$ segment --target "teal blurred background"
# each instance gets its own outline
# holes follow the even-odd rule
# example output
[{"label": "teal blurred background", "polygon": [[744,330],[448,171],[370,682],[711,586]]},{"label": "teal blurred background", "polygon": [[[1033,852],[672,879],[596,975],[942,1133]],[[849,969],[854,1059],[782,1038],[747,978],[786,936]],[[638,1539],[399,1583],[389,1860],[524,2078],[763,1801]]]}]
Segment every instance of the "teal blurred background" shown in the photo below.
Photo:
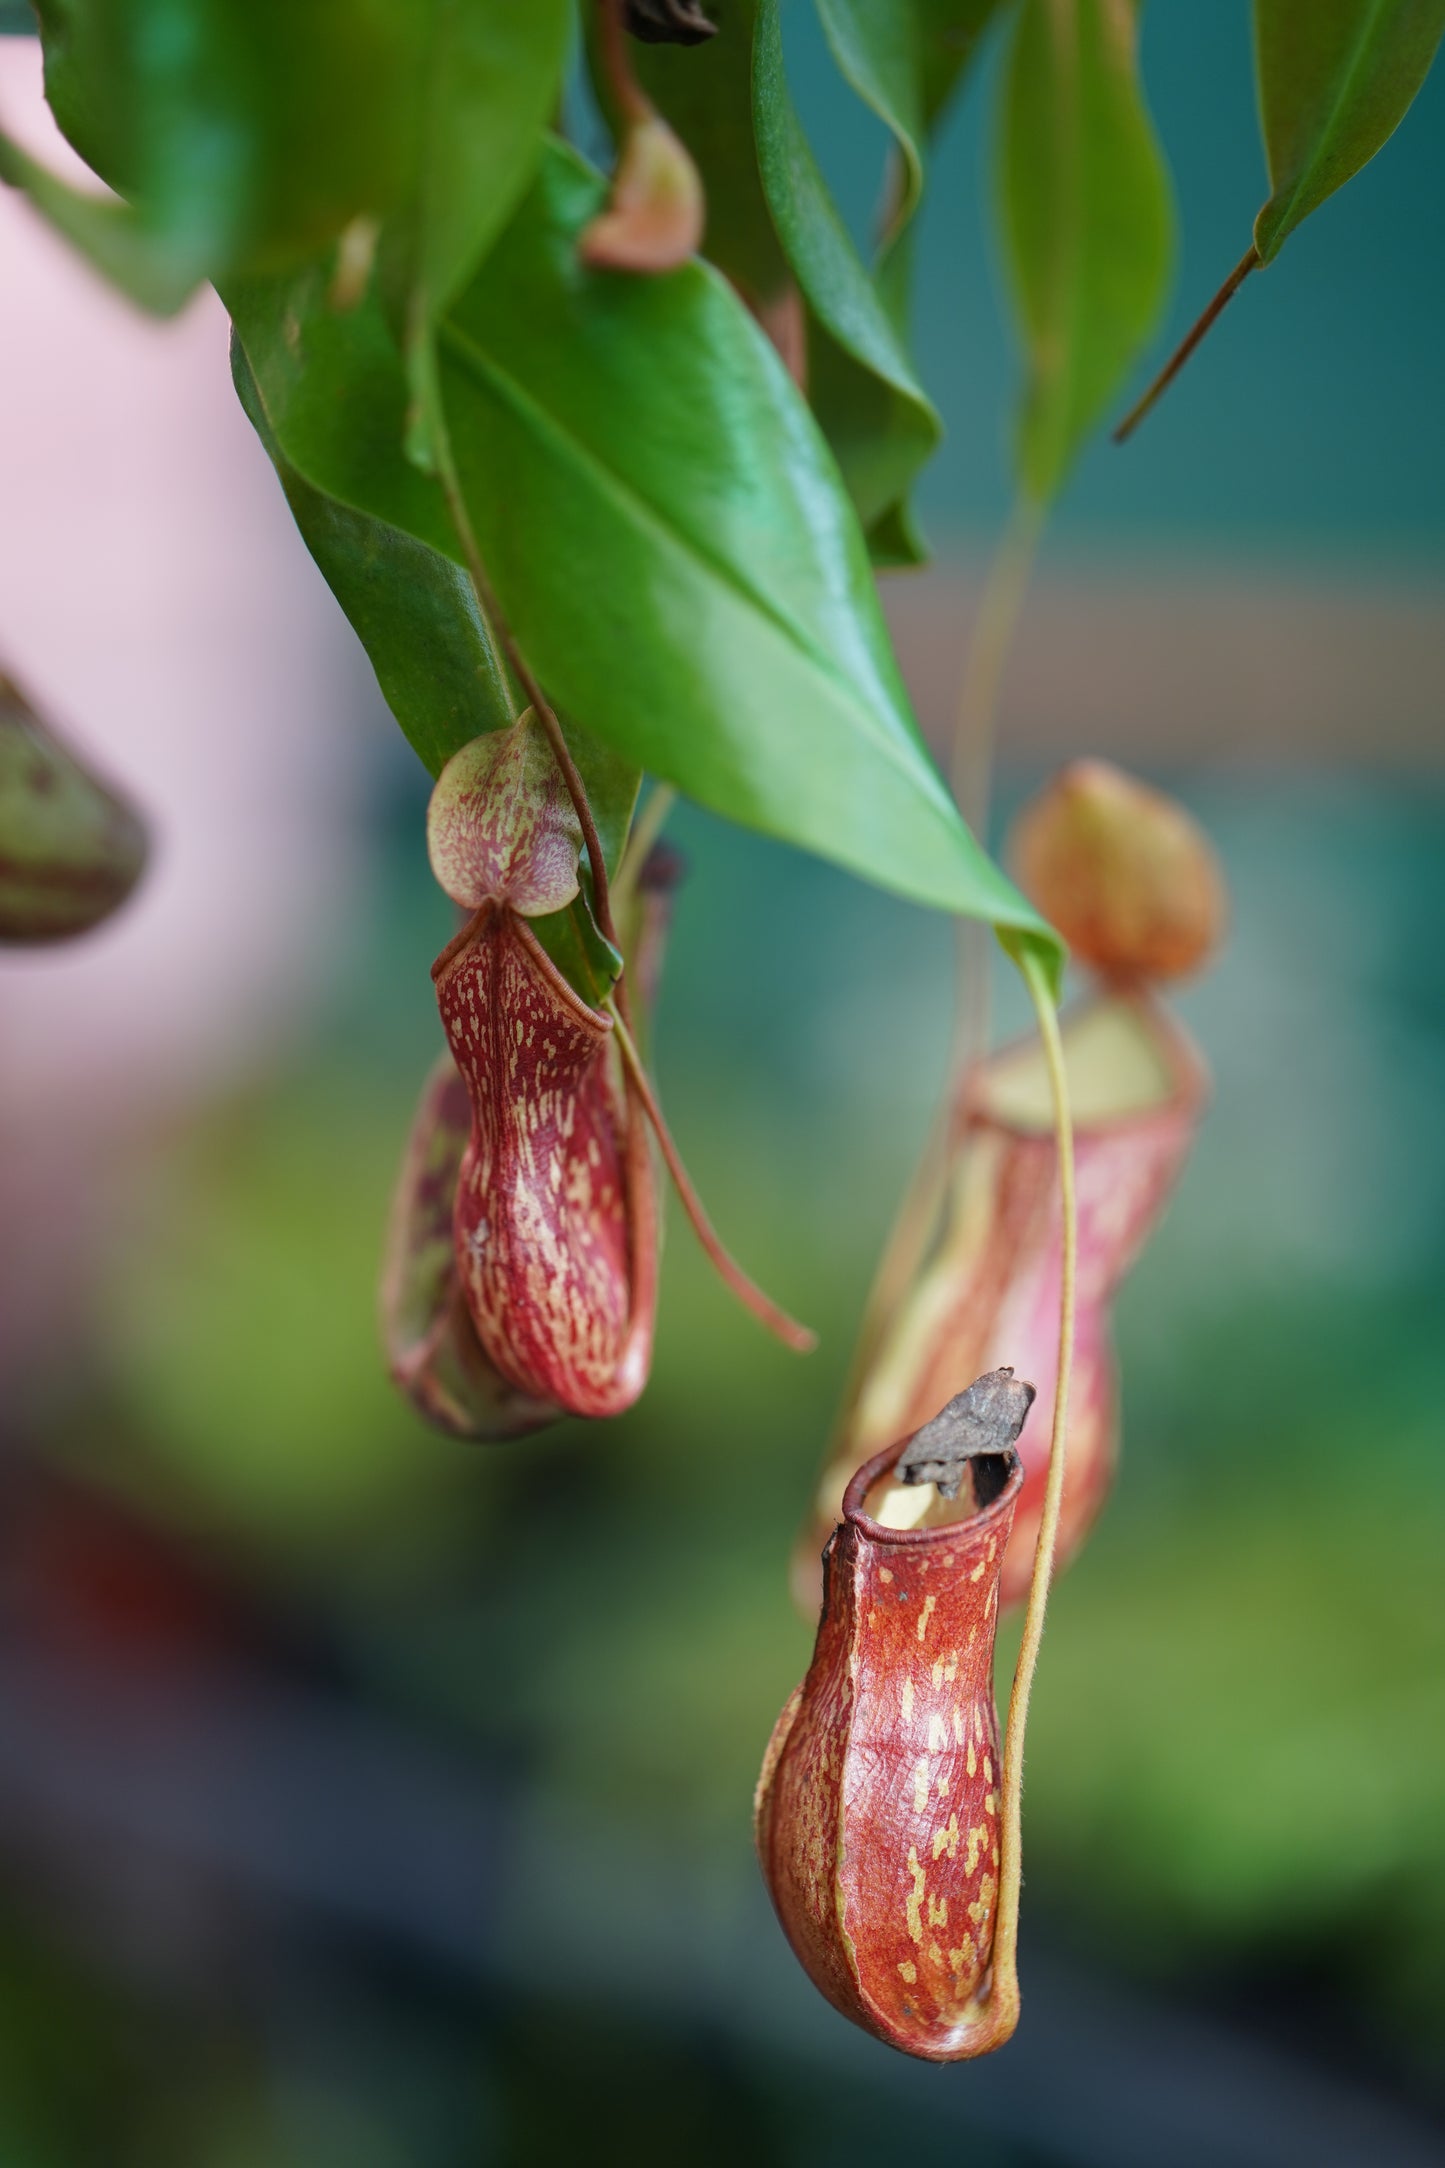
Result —
[{"label": "teal blurred background", "polygon": [[[438,1036],[427,966],[451,928],[424,861],[424,786],[298,547],[285,567],[318,627],[313,705],[339,721],[305,783],[330,894],[227,1057],[107,1128],[108,1068],[161,1028],[155,983],[84,1046],[74,1134],[49,1150],[0,1097],[7,1300],[0,1563],[0,2163],[16,2168],[440,2168],[477,2161],[862,2163],[929,2146],[986,2168],[1427,2162],[1442,2157],[1445,2003],[1445,1439],[1445,972],[1433,931],[1445,909],[1445,432],[1438,427],[1445,87],[1437,73],[1397,141],[1252,284],[1128,452],[1091,452],[1056,522],[1010,680],[995,828],[1062,752],[1112,752],[1181,792],[1226,861],[1236,917],[1224,961],[1179,1004],[1214,1069],[1216,1100],[1171,1213],[1120,1304],[1127,1459],[1105,1522],[1056,1594],[1034,1710],[1027,1797],[1023,2031],[989,2064],[933,2072],[876,2049],[812,1996],[770,1918],[748,1845],[751,1782],[776,1709],[808,1658],[785,1578],[875,1256],[943,1079],[952,1000],[949,927],[683,806],[668,831],[686,855],[655,1055],[675,1131],[729,1243],[823,1341],[808,1363],[780,1351],[727,1300],[673,1216],[653,1385],[626,1420],[479,1451],[431,1436],[386,1387],[374,1339],[375,1264],[400,1140]],[[988,70],[941,155],[922,254],[921,362],[951,430],[922,498],[941,564],[896,600],[900,645],[927,723],[941,731],[988,540],[1005,514],[1011,362],[979,192]],[[1261,188],[1243,9],[1177,1],[1146,16],[1145,73],[1178,184],[1184,247],[1175,333],[1238,255]],[[790,56],[799,96],[854,221],[868,219],[880,147],[796,7]],[[5,963],[0,1014],[19,1018],[37,966]],[[224,897],[229,926],[261,908],[264,873]],[[260,646],[272,621],[248,590],[235,621]],[[999,1030],[1023,1014],[1001,973]]]}]

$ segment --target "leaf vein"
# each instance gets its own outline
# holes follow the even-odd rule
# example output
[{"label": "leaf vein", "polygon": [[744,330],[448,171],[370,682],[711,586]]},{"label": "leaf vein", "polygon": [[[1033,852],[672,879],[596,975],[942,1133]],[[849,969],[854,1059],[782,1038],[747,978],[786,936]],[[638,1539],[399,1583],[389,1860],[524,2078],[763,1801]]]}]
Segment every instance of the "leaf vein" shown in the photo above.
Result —
[{"label": "leaf vein", "polygon": [[577,464],[587,470],[634,524],[648,527],[670,546],[684,552],[777,629],[838,689],[860,735],[870,739],[914,786],[925,789],[939,811],[952,812],[952,803],[924,750],[905,727],[901,738],[878,727],[868,706],[856,702],[850,682],[835,666],[832,658],[793,617],[739,576],[736,566],[704,548],[695,538],[668,521],[631,482],[546,411],[514,376],[449,319],[442,322],[441,341],[542,435],[558,440]]}]

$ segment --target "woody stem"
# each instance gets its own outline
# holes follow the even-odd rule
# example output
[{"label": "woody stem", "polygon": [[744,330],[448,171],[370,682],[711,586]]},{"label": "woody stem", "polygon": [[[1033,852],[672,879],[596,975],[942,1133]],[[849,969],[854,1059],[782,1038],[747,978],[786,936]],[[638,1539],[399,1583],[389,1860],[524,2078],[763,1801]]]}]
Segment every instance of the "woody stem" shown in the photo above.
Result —
[{"label": "woody stem", "polygon": [[772,1333],[795,1352],[808,1353],[816,1346],[816,1335],[777,1306],[731,1256],[714,1229],[667,1126],[633,1037],[615,1002],[609,1001],[623,1061],[640,1103],[656,1135],[661,1152],[686,1213],[709,1260],[737,1299]]},{"label": "woody stem", "polygon": [[1001,2043],[1012,2031],[1018,2015],[1017,1941],[1021,1877],[1021,1815],[1024,1744],[1030,1698],[1042,1638],[1064,1488],[1069,1394],[1073,1353],[1077,1256],[1077,1220],[1073,1136],[1066,1066],[1055,1004],[1037,954],[1025,947],[1017,957],[1036,1012],[1053,1102],[1062,1222],[1062,1258],[1057,1378],[1047,1480],[1032,1574],[1008,1712],[1002,1767],[1000,1890],[989,2001]]}]

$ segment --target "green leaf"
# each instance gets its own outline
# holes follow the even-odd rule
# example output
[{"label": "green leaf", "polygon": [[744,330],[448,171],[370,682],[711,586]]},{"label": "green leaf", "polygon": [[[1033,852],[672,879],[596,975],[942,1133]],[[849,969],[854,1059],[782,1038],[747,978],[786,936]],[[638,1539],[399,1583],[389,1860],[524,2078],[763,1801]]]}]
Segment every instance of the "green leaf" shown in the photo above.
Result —
[{"label": "green leaf", "polygon": [[1399,125],[1424,80],[1445,30],[1445,0],[1254,0],[1255,49],[1261,116],[1272,194],[1254,222],[1255,246],[1262,264],[1270,262],[1300,222],[1371,159]]},{"label": "green leaf", "polygon": [[810,390],[815,410],[834,450],[865,529],[885,522],[899,511],[914,476],[933,451],[942,433],[938,415],[920,386],[894,326],[828,192],[789,95],[784,68],[778,0],[761,0],[756,16],[753,81],[754,119],[760,172],[774,224],[815,319],[830,337],[810,344]]},{"label": "green leaf", "polygon": [[815,0],[829,48],[846,81],[892,133],[901,168],[890,209],[884,251],[893,246],[916,213],[923,195],[929,142],[974,57],[985,30],[1005,0]]},{"label": "green leaf", "polygon": [[1018,438],[1018,464],[1024,492],[1042,502],[1054,496],[1084,440],[1137,358],[1162,314],[1172,264],[1173,218],[1168,176],[1145,108],[1137,71],[1136,0],[1024,0],[1012,38],[1005,85],[999,180],[1004,245],[1027,354],[1028,379]]},{"label": "green leaf", "polygon": [[[629,52],[638,81],[687,146],[703,181],[707,205],[703,253],[730,277],[750,306],[763,311],[790,287],[791,270],[768,211],[753,140],[753,39],[758,0],[737,0],[727,9],[714,38],[692,49],[669,44],[635,44]],[[593,54],[593,80],[600,102],[616,126],[608,86]]]},{"label": "green leaf", "polygon": [[[900,339],[906,339],[911,315],[914,219],[923,195],[930,142],[1001,0],[817,0],[818,13],[839,71],[893,134],[897,161],[874,281],[881,304]],[[875,564],[906,565],[921,562],[928,554],[916,531],[906,498],[901,497],[869,526],[868,540]],[[846,424],[830,412],[838,400],[856,429],[868,427],[870,406],[877,411],[878,395],[857,379],[840,385],[828,383],[818,403],[831,437],[841,440]]]},{"label": "green leaf", "polygon": [[135,243],[77,212],[40,177],[50,214],[104,271],[152,306],[169,306],[200,277],[269,272],[304,261],[349,230],[363,259],[378,238],[421,340],[428,322],[466,277],[519,200],[540,153],[543,127],[559,90],[571,14],[565,0],[258,0],[37,0],[50,102],[68,139],[93,169],[134,206],[151,251],[134,270]]},{"label": "green leaf", "polygon": [[361,214],[380,214],[400,198],[411,165],[417,133],[418,31],[410,0],[211,0],[37,0],[49,102],[65,134],[90,167],[139,209],[151,230],[171,245],[178,264],[215,273],[241,263],[265,264],[311,253]]},{"label": "green leaf", "polygon": [[[765,320],[786,312],[795,281],[803,303],[808,393],[879,561],[916,562],[922,553],[908,526],[906,491],[942,433],[938,418],[919,383],[900,337],[831,200],[791,101],[782,60],[777,0],[737,0],[722,19],[717,37],[696,49],[637,46],[633,62],[640,81],[686,144],[702,175],[708,206],[704,251]],[[605,105],[606,81],[594,70]]]},{"label": "green leaf", "polygon": [[846,80],[891,131],[901,158],[901,182],[889,227],[901,227],[913,217],[923,193],[925,124],[922,99],[922,62],[919,11],[909,0],[816,0],[817,12],[832,54]]},{"label": "green leaf", "polygon": [[530,922],[532,932],[576,992],[594,1008],[601,1008],[623,971],[623,956],[598,930],[593,913],[588,882],[588,893],[579,896],[565,909]]},{"label": "green leaf", "polygon": [[460,559],[460,551],[440,483],[407,460],[404,450],[409,394],[401,353],[376,293],[370,291],[356,307],[340,313],[328,305],[325,267],[315,266],[293,278],[235,278],[223,281],[221,291],[255,381],[259,399],[276,444],[304,478],[325,495],[425,543],[443,555]]},{"label": "green leaf", "polygon": [[[510,725],[526,703],[480,610],[438,487],[410,468],[399,448],[405,392],[401,358],[378,314],[360,309],[338,319],[319,302],[313,278],[289,282],[246,282],[234,291],[233,375],[240,400],[274,465],[303,539],[365,648],[391,711],[432,776],[474,736]],[[565,715],[563,727],[584,781],[609,869],[620,860],[640,780],[639,769]],[[335,426],[336,412],[351,414],[362,442],[382,448],[370,472],[378,514],[357,508],[368,478]],[[276,326],[290,323],[295,337],[274,342]],[[439,536],[441,547],[420,539],[423,533]]]},{"label": "green leaf", "polygon": [[272,460],[302,537],[366,650],[389,708],[433,777],[459,749],[477,735],[507,727],[526,703],[509,681],[467,575],[456,562],[391,522],[359,511],[305,477],[287,457],[263,405],[255,376],[238,337],[232,347],[233,374],[241,403]]},{"label": "green leaf", "polygon": [[24,193],[49,225],[114,286],[143,308],[161,317],[175,314],[195,290],[204,273],[205,264],[187,260],[168,235],[156,233],[139,214],[117,199],[82,191],[61,180],[9,139],[0,134],[0,180]]},{"label": "green leaf", "polygon": [[[366,650],[389,708],[432,776],[476,736],[509,727],[524,705],[482,615],[469,578],[456,561],[401,528],[327,494],[289,461],[268,415],[240,337],[233,339],[232,364],[239,399],[273,463],[302,537]],[[562,726],[583,781],[610,873],[620,862],[640,782],[640,769],[567,718]],[[595,1007],[601,1004],[621,969],[621,959],[594,925],[586,868],[583,893],[563,909],[534,921],[533,931],[575,989]],[[360,381],[376,384],[385,330],[355,315],[344,320],[366,350]],[[338,395],[346,374],[344,347],[324,340],[320,365],[333,373],[317,381]],[[398,427],[403,392],[400,357],[391,349],[389,411]],[[282,408],[304,451],[315,448],[305,429],[306,403],[298,401]],[[401,457],[398,440],[391,453],[403,485],[417,479]]]},{"label": "green leaf", "polygon": [[[919,738],[888,643],[860,536],[831,459],[786,372],[730,287],[702,264],[650,280],[589,271],[577,262],[576,238],[605,195],[600,178],[564,148],[552,147],[518,215],[440,327],[441,387],[457,470],[483,558],[509,621],[553,700],[626,762],[653,771],[720,813],[802,846],[920,901],[1050,935],[967,833]],[[279,449],[311,484],[450,556],[458,554],[437,487],[407,465],[399,450],[406,381],[380,316],[327,317],[315,277],[268,289],[244,281],[229,299]],[[373,466],[355,454],[358,439],[376,448]]]},{"label": "green leaf", "polygon": [[436,320],[481,259],[516,207],[540,158],[544,130],[560,95],[571,26],[570,0],[511,0],[410,0],[425,21],[423,116],[414,187],[391,240],[406,293],[407,351],[414,417],[410,442],[414,456],[429,467],[436,459],[428,410],[435,393],[432,333]]},{"label": "green leaf", "polygon": [[[987,29],[1009,0],[912,0],[921,109],[925,130],[930,134],[937,128],[972,63]],[[872,0],[868,15],[875,14],[880,0]]]},{"label": "green leaf", "polygon": [[652,280],[585,272],[576,262],[576,237],[603,197],[597,176],[560,148],[545,160],[535,191],[441,329],[442,386],[456,463],[482,553],[512,625],[547,686],[596,733],[717,812],[800,845],[926,903],[1044,931],[1039,920],[969,836],[921,743],[887,641],[861,541],[827,452],[784,370],[731,289],[701,264]]},{"label": "green leaf", "polygon": [[451,301],[510,217],[529,184],[541,154],[544,131],[559,93],[571,27],[570,0],[529,0],[520,8],[510,0],[428,0],[425,98],[415,193],[413,252],[416,283],[428,314],[434,316]]}]

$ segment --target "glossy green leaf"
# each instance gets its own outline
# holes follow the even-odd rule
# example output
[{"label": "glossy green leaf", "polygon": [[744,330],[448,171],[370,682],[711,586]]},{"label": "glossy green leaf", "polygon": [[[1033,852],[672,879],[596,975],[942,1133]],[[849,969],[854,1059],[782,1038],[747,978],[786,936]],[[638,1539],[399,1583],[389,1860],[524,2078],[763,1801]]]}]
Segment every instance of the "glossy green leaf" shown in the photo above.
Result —
[{"label": "glossy green leaf", "polygon": [[829,335],[829,343],[811,342],[809,388],[814,408],[832,445],[865,528],[872,528],[900,506],[914,476],[942,436],[940,419],[916,377],[895,328],[829,194],[789,95],[784,66],[778,0],[759,0],[754,41],[754,120],[759,166],[774,224],[816,321]]},{"label": "glossy green leaf", "polygon": [[1028,378],[1018,437],[1021,486],[1036,501],[1053,497],[1087,435],[1123,381],[1159,320],[1167,292],[1174,248],[1170,185],[1137,78],[1137,0],[1024,0],[1013,33],[1005,80],[999,183],[1004,246],[1027,356]]},{"label": "glossy green leaf", "polygon": [[881,620],[865,555],[830,458],[782,366],[726,283],[700,264],[656,280],[580,272],[574,240],[602,197],[598,179],[561,149],[545,161],[537,188],[441,329],[442,386],[457,466],[481,549],[510,620],[544,681],[571,713],[647,768],[726,816],[803,846],[923,902],[1041,930],[1040,921],[970,838],[919,739]]},{"label": "glossy green leaf", "polygon": [[570,0],[526,0],[524,7],[501,0],[409,0],[425,21],[421,129],[414,183],[390,238],[394,275],[400,274],[406,297],[408,363],[414,407],[412,451],[428,466],[435,458],[428,407],[435,390],[431,337],[436,318],[465,282],[516,207],[541,156],[543,132],[558,101],[572,20]]},{"label": "glossy green leaf", "polygon": [[340,313],[328,305],[326,267],[315,266],[292,278],[231,278],[220,286],[277,445],[305,479],[325,495],[459,560],[460,551],[440,483],[408,461],[403,450],[410,394],[400,349],[377,294],[371,292],[354,308]]},{"label": "glossy green leaf", "polygon": [[724,13],[716,38],[694,49],[638,46],[633,60],[639,79],[687,145],[703,177],[708,207],[704,251],[766,322],[785,312],[795,283],[802,300],[808,393],[879,561],[916,561],[918,546],[904,540],[906,491],[939,439],[939,419],[918,382],[902,341],[832,202],[791,101],[782,60],[777,0],[739,0]]},{"label": "glossy green leaf", "polygon": [[435,315],[453,298],[511,215],[529,183],[541,154],[542,136],[559,94],[572,20],[570,0],[529,0],[521,7],[496,0],[426,0],[429,23],[422,131],[416,188],[414,250],[415,274],[426,309]]},{"label": "glossy green leaf", "polygon": [[1301,221],[1372,158],[1399,125],[1424,80],[1445,31],[1445,0],[1254,0],[1255,48],[1261,115],[1272,194],[1255,221],[1254,238],[1260,261],[1268,264]]},{"label": "glossy green leaf", "polygon": [[[897,160],[873,282],[896,335],[906,340],[911,313],[914,217],[922,199],[930,141],[1001,0],[815,0],[828,44],[846,81],[892,132]],[[903,497],[871,523],[868,539],[875,563],[903,565],[921,562],[926,554]],[[863,382],[828,383],[823,409],[839,404],[857,428],[880,403]],[[838,418],[829,433],[842,433],[843,421]]]},{"label": "glossy green leaf", "polygon": [[[577,263],[576,238],[605,195],[600,178],[569,152],[554,146],[519,214],[440,326],[441,386],[455,461],[481,551],[507,617],[553,700],[623,758],[668,780],[721,813],[800,845],[925,903],[1048,932],[967,833],[921,742],[888,645],[861,539],[829,454],[781,364],[729,286],[701,264],[652,280],[588,271]],[[398,450],[406,384],[380,316],[328,317],[315,278],[271,287],[243,281],[230,298],[270,425],[285,456],[313,486],[454,556],[440,492]],[[355,457],[358,438],[375,446],[374,462]]]},{"label": "glossy green leaf", "polygon": [[394,524],[359,511],[307,480],[286,456],[267,415],[240,340],[233,342],[233,373],[241,402],[272,460],[303,539],[368,653],[387,704],[432,776],[473,737],[508,726],[526,702],[509,681],[466,574],[455,561]]},{"label": "glossy green leaf", "polygon": [[[392,523],[357,510],[305,477],[286,455],[268,415],[239,337],[231,353],[238,396],[273,463],[302,537],[365,648],[391,712],[431,774],[437,775],[453,755],[477,735],[508,727],[526,703],[512,680],[480,610],[469,578],[455,560]],[[610,872],[620,862],[640,782],[638,766],[567,718],[563,729],[584,784]],[[565,908],[535,921],[532,929],[574,988],[595,1007],[604,999],[621,969],[621,959],[596,928],[587,892]],[[385,330],[354,316],[344,320],[365,344],[374,386]],[[389,413],[399,429],[403,393],[400,356],[391,349]],[[344,378],[344,353],[329,341],[321,348],[333,392]],[[304,453],[314,448],[305,428],[306,409],[293,404],[282,409]],[[397,440],[391,454],[403,486],[413,483]]]},{"label": "glossy green leaf", "polygon": [[[482,615],[438,486],[409,466],[400,448],[406,392],[401,357],[374,306],[337,316],[326,308],[314,274],[295,281],[241,281],[228,295],[237,329],[231,357],[238,396],[276,469],[302,536],[367,652],[390,710],[433,776],[472,736],[509,725],[526,704]],[[640,781],[638,767],[565,715],[563,727],[583,778],[609,868],[620,859]],[[354,453],[357,440],[372,453],[364,465]],[[337,414],[350,415],[352,431],[337,429]]]}]

